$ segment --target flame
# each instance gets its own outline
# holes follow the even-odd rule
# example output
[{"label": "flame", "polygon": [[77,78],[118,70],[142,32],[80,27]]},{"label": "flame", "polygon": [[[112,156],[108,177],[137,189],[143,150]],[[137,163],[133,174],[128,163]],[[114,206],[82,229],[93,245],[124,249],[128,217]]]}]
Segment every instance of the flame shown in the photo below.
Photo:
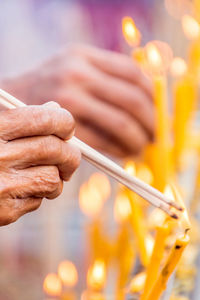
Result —
[{"label": "flame", "polygon": [[141,67],[144,67],[146,59],[145,61],[145,55],[144,48],[138,47],[136,48],[132,51],[132,57],[134,60],[138,62]]},{"label": "flame", "polygon": [[87,276],[87,283],[90,288],[96,290],[101,290],[104,286],[106,282],[106,268],[105,264],[103,260],[96,260],[93,265],[89,268]]},{"label": "flame", "polygon": [[75,266],[72,262],[68,261],[64,261],[60,263],[58,267],[58,275],[61,280],[65,286],[66,285],[68,287],[73,287],[77,284],[78,280],[78,274],[77,270]]},{"label": "flame", "polygon": [[148,43],[146,46],[146,52],[147,60],[151,69],[154,70],[160,71],[161,68],[162,70],[163,65],[162,58],[158,49],[153,43]]},{"label": "flame", "polygon": [[126,163],[124,168],[126,172],[132,176],[136,176],[136,167],[134,162],[130,161]]},{"label": "flame", "polygon": [[171,63],[173,58],[173,52],[171,48],[167,43],[155,40],[150,42],[146,44],[145,48],[146,66],[150,73],[161,74],[167,71],[170,66]]},{"label": "flame", "polygon": [[150,229],[154,229],[158,224],[163,224],[166,218],[166,213],[161,210],[157,208],[155,208],[151,213],[148,218],[148,224]]},{"label": "flame", "polygon": [[153,182],[154,178],[153,174],[151,170],[147,165],[143,164],[142,164],[140,165],[139,166],[137,172],[137,177],[148,184],[150,184],[150,186]]},{"label": "flame", "polygon": [[129,289],[131,293],[138,293],[142,291],[143,290],[146,278],[146,273],[144,272],[142,272],[140,273],[135,276],[134,277],[131,281],[130,284]]},{"label": "flame", "polygon": [[172,62],[170,67],[170,71],[172,75],[178,77],[178,76],[182,76],[187,72],[188,68],[186,63],[185,60],[179,57],[175,57],[177,58],[174,58]]},{"label": "flame", "polygon": [[123,34],[126,40],[129,45],[134,47],[139,45],[141,41],[141,34],[137,28],[132,18],[130,17],[124,17],[122,20],[122,28]]},{"label": "flame", "polygon": [[182,18],[182,26],[184,33],[188,39],[192,39],[190,40],[196,39],[200,37],[200,25],[197,20],[192,17],[193,16],[188,15],[184,15]]},{"label": "flame", "polygon": [[81,186],[79,194],[79,205],[82,212],[87,215],[91,217],[93,217],[99,214],[102,209],[103,205],[103,201],[102,196],[97,190],[97,189],[92,187],[91,184],[89,185],[86,183]]},{"label": "flame", "polygon": [[152,254],[154,246],[154,240],[152,236],[151,235],[147,235],[145,239],[145,243],[147,251],[148,257],[150,258]]},{"label": "flame", "polygon": [[129,200],[125,194],[119,194],[116,198],[114,206],[114,217],[117,222],[119,222],[119,223],[127,220],[131,214],[131,209],[130,202]]},{"label": "flame", "polygon": [[111,193],[111,188],[109,180],[107,176],[101,173],[94,173],[90,178],[88,184],[91,185],[92,188],[97,190],[98,193],[101,194],[103,200],[106,201],[109,197]]},{"label": "flame", "polygon": [[62,291],[62,285],[61,281],[57,275],[58,274],[51,273],[49,274],[48,274],[44,280],[43,287],[45,293],[51,296],[60,296]]}]

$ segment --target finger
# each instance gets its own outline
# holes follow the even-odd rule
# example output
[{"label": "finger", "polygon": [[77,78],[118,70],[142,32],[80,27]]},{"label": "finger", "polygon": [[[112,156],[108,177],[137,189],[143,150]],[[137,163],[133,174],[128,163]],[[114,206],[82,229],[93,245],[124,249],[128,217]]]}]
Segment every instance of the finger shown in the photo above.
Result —
[{"label": "finger", "polygon": [[2,198],[0,201],[0,226],[4,226],[14,222],[23,215],[27,213],[35,210],[39,208],[41,204],[42,200],[42,199],[37,198],[21,199],[16,199]]},{"label": "finger", "polygon": [[97,48],[88,46],[80,46],[79,49],[80,53],[83,53],[85,57],[87,57],[90,62],[95,66],[108,74],[121,79],[127,80],[132,83],[139,85],[144,90],[148,97],[151,101],[153,97],[153,84],[147,76],[145,76],[138,64],[130,57],[126,55],[119,53],[102,49]]},{"label": "finger", "polygon": [[[153,103],[147,98],[149,98],[140,87],[137,86],[125,81],[118,78],[115,78],[105,73],[103,73],[96,68],[88,64],[84,63],[79,63],[79,66],[73,67],[73,71],[71,71],[71,81],[70,88],[73,89],[73,81],[75,81],[75,88],[77,88],[77,82],[82,89],[102,100],[120,108],[138,120],[141,125],[148,131],[151,137],[153,136],[154,132],[154,110]],[[74,103],[73,98],[70,102],[67,98],[68,108],[71,112],[71,107],[74,114],[75,110],[74,105],[78,109],[77,105]],[[59,91],[59,95],[57,96],[61,102],[62,97],[61,92],[63,91]],[[66,95],[66,91],[62,94]],[[67,93],[70,93],[69,88]]]},{"label": "finger", "polygon": [[141,125],[148,131],[151,136],[153,136],[155,127],[154,124],[154,108],[152,103],[148,99],[146,95],[139,87],[110,76],[106,75],[102,76],[103,75],[97,72],[94,72],[92,81],[90,81],[90,86],[89,88],[91,92],[99,98],[109,102],[109,103],[118,107],[122,109],[131,115],[138,120]]},{"label": "finger", "polygon": [[31,166],[46,165],[56,165],[59,170],[60,176],[63,180],[67,181],[78,167],[80,162],[81,156],[79,149],[68,143],[63,141],[55,136],[47,136],[45,137],[36,137],[20,139],[12,141],[7,143],[6,146],[7,151],[1,151],[0,156],[0,160],[2,167],[4,162],[10,162],[10,166],[18,169],[22,169],[27,168]]},{"label": "finger", "polygon": [[26,199],[31,197],[38,198],[47,198],[52,199],[57,197],[61,194],[63,186],[62,180],[60,178],[58,168],[55,166],[41,166],[39,167],[33,167],[23,170],[18,170],[15,174],[15,176],[11,177],[7,181],[6,179],[0,190],[0,198],[10,197],[13,199]]},{"label": "finger", "polygon": [[116,142],[113,138],[101,133],[100,130],[98,130],[90,126],[80,122],[76,122],[76,136],[89,145],[97,150],[119,158],[124,158],[130,155],[130,153],[124,147],[124,149],[118,144]]},{"label": "finger", "polygon": [[63,139],[69,139],[73,135],[75,123],[73,118],[71,114],[67,111],[61,108],[56,104],[51,102],[51,103],[45,105],[37,106],[29,106],[0,112],[0,138],[7,141],[12,140],[23,137],[34,136],[38,136],[55,135]]},{"label": "finger", "polygon": [[145,131],[135,119],[125,112],[109,104],[97,99],[84,91],[76,89],[74,90],[70,90],[66,96],[65,92],[59,95],[63,102],[65,102],[67,97],[67,102],[71,102],[73,98],[74,105],[76,108],[76,112],[79,120],[81,120],[85,122],[89,122],[90,125],[100,129],[103,132],[112,137],[124,148],[133,153],[140,151],[148,141],[148,135]]}]

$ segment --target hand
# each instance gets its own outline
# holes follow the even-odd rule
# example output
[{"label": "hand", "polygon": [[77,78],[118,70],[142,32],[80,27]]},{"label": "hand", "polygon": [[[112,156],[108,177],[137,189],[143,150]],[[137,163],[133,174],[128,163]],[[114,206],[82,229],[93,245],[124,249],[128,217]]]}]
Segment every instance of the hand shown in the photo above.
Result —
[{"label": "hand", "polygon": [[65,110],[60,108],[58,104],[52,102],[41,106],[30,106],[1,112],[0,115],[0,226],[9,224],[15,221],[21,216],[36,209],[40,206],[43,197],[50,199],[56,198],[62,192],[63,180],[67,181],[78,166],[80,159],[80,154],[79,150],[68,143],[63,141],[68,139],[73,135],[74,129],[74,121],[70,113]]},{"label": "hand", "polygon": [[[154,113],[152,97],[152,86],[150,81],[142,72],[136,63],[128,56],[87,46],[72,46],[61,54],[46,63],[37,70],[25,76],[19,80],[27,93],[24,98],[30,99],[31,103],[41,103],[42,99],[54,99],[71,112],[75,118],[77,123],[76,130],[76,135],[82,140],[88,143],[93,147],[113,155],[121,157],[140,153],[143,148],[152,138],[154,134]],[[17,96],[17,92],[13,92]]]}]

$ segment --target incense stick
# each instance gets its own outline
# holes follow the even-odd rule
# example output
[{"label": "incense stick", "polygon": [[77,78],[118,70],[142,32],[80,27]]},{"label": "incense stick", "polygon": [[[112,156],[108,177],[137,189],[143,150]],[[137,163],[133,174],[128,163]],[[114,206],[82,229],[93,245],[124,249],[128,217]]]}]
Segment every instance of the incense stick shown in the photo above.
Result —
[{"label": "incense stick", "polygon": [[[180,206],[173,202],[160,192],[137,178],[130,175],[122,168],[114,162],[94,149],[73,136],[69,142],[77,146],[80,150],[83,158],[96,167],[107,174],[111,176],[119,182],[135,192],[154,206],[158,207],[164,211],[169,215],[174,218],[178,218],[177,214],[170,210],[172,206],[173,207],[181,211],[182,209]],[[0,88],[0,104],[7,108],[12,109],[19,107],[24,107],[27,105],[22,102],[6,92]]]}]

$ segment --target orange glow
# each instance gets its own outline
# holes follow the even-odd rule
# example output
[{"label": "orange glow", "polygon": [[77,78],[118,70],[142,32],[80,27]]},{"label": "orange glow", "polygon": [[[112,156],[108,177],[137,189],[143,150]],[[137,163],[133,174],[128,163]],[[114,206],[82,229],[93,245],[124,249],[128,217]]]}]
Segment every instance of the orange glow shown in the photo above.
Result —
[{"label": "orange glow", "polygon": [[144,66],[145,64],[145,57],[144,48],[138,47],[136,48],[132,51],[132,55],[133,59],[137,61],[138,62],[140,66]]},{"label": "orange glow", "polygon": [[151,257],[154,245],[154,240],[152,236],[151,235],[147,235],[145,239],[145,243],[147,251],[147,252],[149,258]]},{"label": "orange glow", "polygon": [[162,70],[163,65],[162,58],[158,49],[153,43],[148,43],[146,46],[146,50],[147,60],[149,64],[152,69],[153,70],[160,71],[161,68]]},{"label": "orange glow", "polygon": [[154,179],[153,174],[150,168],[147,166],[143,164],[141,164],[138,168],[137,173],[137,177],[143,181],[151,185],[152,184]]},{"label": "orange glow", "polygon": [[101,173],[93,173],[89,180],[89,186],[90,184],[92,188],[97,190],[99,194],[101,194],[103,200],[106,201],[109,197],[111,193],[111,188],[109,180],[107,176]]},{"label": "orange glow", "polygon": [[166,214],[161,210],[157,208],[155,209],[151,212],[151,213],[148,218],[148,224],[150,229],[154,229],[158,224],[163,224],[166,218]]},{"label": "orange glow", "polygon": [[68,261],[64,261],[60,263],[58,267],[58,275],[61,280],[65,286],[69,287],[73,287],[77,284],[78,280],[78,274],[75,266],[72,262]]},{"label": "orange glow", "polygon": [[96,260],[93,265],[89,268],[87,276],[87,281],[88,287],[92,289],[93,290],[101,290],[104,286],[106,282],[106,268],[105,264],[103,260]]},{"label": "orange glow", "polygon": [[183,76],[187,71],[188,68],[186,63],[185,60],[179,57],[175,57],[177,58],[174,58],[171,64],[170,69],[171,74],[175,77]]},{"label": "orange glow", "polygon": [[132,161],[130,161],[126,163],[124,168],[127,173],[133,176],[136,176],[136,167],[134,162]]},{"label": "orange glow", "polygon": [[131,209],[130,202],[128,198],[125,194],[121,194],[116,197],[116,198],[114,206],[114,217],[117,223],[118,221],[119,223],[125,221],[130,217],[131,213]]},{"label": "orange glow", "polygon": [[94,188],[86,183],[81,186],[79,194],[79,205],[82,212],[88,216],[93,217],[98,215],[101,211],[103,207],[103,202],[102,195],[98,192],[96,188]]},{"label": "orange glow", "polygon": [[48,274],[44,280],[43,287],[44,290],[47,295],[52,296],[60,296],[62,291],[62,285],[61,281],[57,275],[58,274],[51,273],[49,274]]},{"label": "orange glow", "polygon": [[188,15],[184,15],[182,18],[182,26],[184,33],[188,39],[192,40],[196,39],[200,37],[200,25],[197,20],[192,17],[193,16]]},{"label": "orange glow", "polygon": [[144,272],[142,272],[138,274],[131,280],[129,288],[131,293],[138,293],[142,291],[143,290],[146,278],[146,273]]},{"label": "orange glow", "polygon": [[148,43],[147,43],[144,49],[145,49],[145,53],[147,68],[150,72],[151,73],[159,74],[167,71],[170,66],[171,63],[173,58],[173,52],[171,48],[167,43],[159,41],[153,41]]},{"label": "orange glow", "polygon": [[137,28],[132,18],[130,17],[124,17],[122,20],[122,26],[123,34],[126,40],[129,45],[134,47],[139,45],[141,40],[141,34]]}]

